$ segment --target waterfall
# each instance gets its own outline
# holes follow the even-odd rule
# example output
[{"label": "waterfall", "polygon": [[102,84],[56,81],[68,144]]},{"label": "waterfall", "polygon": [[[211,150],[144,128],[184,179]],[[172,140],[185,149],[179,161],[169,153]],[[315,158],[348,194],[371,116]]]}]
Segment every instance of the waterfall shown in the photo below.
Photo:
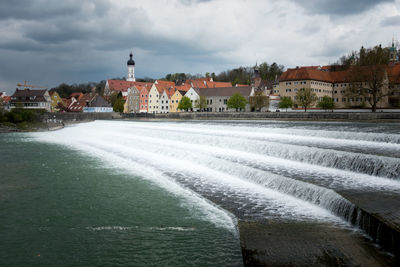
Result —
[{"label": "waterfall", "polygon": [[[64,145],[100,159],[111,167],[126,171],[168,189],[175,194],[183,195],[189,209],[202,199],[207,198],[239,217],[265,219],[320,221],[345,226],[351,224],[356,225],[363,229],[375,240],[389,240],[385,235],[388,231],[364,211],[339,194],[341,191],[374,192],[400,194],[400,135],[379,133],[361,133],[320,130],[316,127],[305,129],[280,128],[278,124],[268,126],[251,123],[244,125],[225,122],[220,124],[214,123],[192,123],[97,121],[92,123],[82,124],[51,133],[36,133],[31,135],[36,140]],[[214,221],[227,221],[226,217],[218,210],[220,220],[211,216],[215,208],[208,208],[207,202],[202,201],[202,208],[207,211],[197,213]]]}]

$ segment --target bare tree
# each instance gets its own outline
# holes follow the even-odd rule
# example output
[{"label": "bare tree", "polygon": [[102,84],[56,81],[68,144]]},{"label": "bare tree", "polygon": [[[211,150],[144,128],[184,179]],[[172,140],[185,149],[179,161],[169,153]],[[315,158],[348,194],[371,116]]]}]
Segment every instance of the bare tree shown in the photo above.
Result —
[{"label": "bare tree", "polygon": [[257,111],[261,111],[261,110],[264,106],[266,109],[269,105],[269,98],[262,92],[264,91],[259,91],[257,90],[254,94],[254,96],[249,97],[249,101],[251,108]]},{"label": "bare tree", "polygon": [[351,68],[350,73],[351,86],[347,96],[352,97],[363,97],[363,101],[368,102],[371,106],[371,111],[376,112],[378,104],[383,98],[393,94],[393,89],[389,87],[389,82],[385,65],[372,65],[368,66],[355,66]]},{"label": "bare tree", "polygon": [[317,101],[317,97],[315,93],[310,90],[312,89],[308,88],[302,88],[297,92],[296,97],[296,101],[298,105],[304,107],[306,113],[307,109],[308,108],[310,107]]}]

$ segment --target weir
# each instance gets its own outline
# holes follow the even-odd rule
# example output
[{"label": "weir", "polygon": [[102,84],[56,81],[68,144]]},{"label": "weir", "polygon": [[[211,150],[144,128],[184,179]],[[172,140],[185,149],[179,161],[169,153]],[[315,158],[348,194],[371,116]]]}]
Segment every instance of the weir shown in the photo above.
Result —
[{"label": "weir", "polygon": [[[373,125],[304,123],[262,122],[156,122],[97,121],[70,127],[51,133],[35,133],[34,137],[40,141],[62,144],[86,153],[136,174],[141,169],[139,175],[162,185],[168,180],[168,187],[175,184],[191,190],[234,214],[238,218],[243,254],[247,257],[244,261],[250,265],[259,260],[267,264],[284,264],[287,259],[278,251],[271,252],[280,233],[284,238],[280,242],[293,242],[293,250],[299,249],[298,256],[306,262],[308,257],[313,260],[310,264],[325,263],[370,265],[377,262],[392,264],[399,261],[400,252],[400,144],[399,125],[377,127]],[[381,249],[371,246],[372,242],[378,244],[386,251],[392,253],[393,257],[382,254]],[[305,249],[301,248],[301,238],[309,238]],[[371,254],[373,259],[362,260],[364,253]],[[271,258],[259,256],[271,253]],[[260,241],[257,236],[265,236]],[[362,230],[361,234],[354,229]]]}]

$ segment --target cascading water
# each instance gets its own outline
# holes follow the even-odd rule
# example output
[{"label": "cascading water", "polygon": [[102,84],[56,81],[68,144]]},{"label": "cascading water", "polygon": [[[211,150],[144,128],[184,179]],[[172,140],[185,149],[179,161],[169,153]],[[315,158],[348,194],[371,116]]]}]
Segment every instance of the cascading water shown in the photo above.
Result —
[{"label": "cascading water", "polygon": [[[123,122],[97,121],[92,123],[83,124],[50,133],[38,133],[32,134],[35,140],[65,145],[96,157],[116,168],[128,170],[154,182],[167,189],[175,188],[174,193],[188,195],[187,188],[215,202],[240,218],[300,220],[314,220],[346,225],[345,221],[355,223],[360,222],[360,213],[353,204],[337,193],[337,191],[352,190],[359,192],[388,192],[392,194],[400,194],[400,135],[393,133],[388,134],[371,132],[359,133],[349,130],[335,131],[319,130],[317,126],[292,129],[282,124],[265,124],[249,123],[245,124],[219,123]],[[188,206],[195,206],[196,200],[192,201]],[[203,212],[210,216],[213,212]],[[217,219],[205,216],[210,220]]]}]

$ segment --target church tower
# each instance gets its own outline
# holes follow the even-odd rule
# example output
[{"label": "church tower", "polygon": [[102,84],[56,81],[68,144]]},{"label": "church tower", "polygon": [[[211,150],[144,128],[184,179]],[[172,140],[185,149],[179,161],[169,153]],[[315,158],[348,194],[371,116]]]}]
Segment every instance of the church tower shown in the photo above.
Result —
[{"label": "church tower", "polygon": [[390,52],[390,61],[392,62],[396,62],[397,60],[397,52],[396,48],[394,44],[394,37],[392,40],[392,46],[389,48]]},{"label": "church tower", "polygon": [[260,77],[259,69],[257,64],[256,62],[256,66],[254,68],[254,80],[253,85],[255,89],[260,89],[261,83],[261,75]]},{"label": "church tower", "polygon": [[128,75],[126,80],[129,81],[135,81],[135,75],[134,70],[135,66],[135,62],[132,58],[133,56],[132,51],[129,56],[130,56],[130,58],[127,62],[128,70]]}]

